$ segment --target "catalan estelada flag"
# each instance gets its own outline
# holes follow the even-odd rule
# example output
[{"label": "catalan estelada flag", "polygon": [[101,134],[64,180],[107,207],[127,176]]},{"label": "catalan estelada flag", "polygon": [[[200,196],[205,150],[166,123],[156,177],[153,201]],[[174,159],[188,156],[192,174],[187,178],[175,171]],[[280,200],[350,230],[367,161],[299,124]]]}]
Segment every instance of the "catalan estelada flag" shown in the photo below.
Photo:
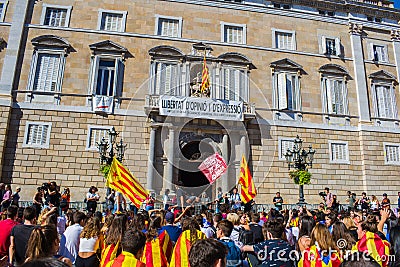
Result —
[{"label": "catalan estelada flag", "polygon": [[158,237],[150,241],[147,241],[145,245],[143,256],[141,260],[149,267],[168,267],[172,252],[172,243],[167,232],[164,230]]},{"label": "catalan estelada flag", "polygon": [[170,267],[186,267],[190,266],[189,263],[189,252],[191,247],[194,242],[200,239],[206,239],[206,238],[205,234],[200,231],[196,230],[197,232],[192,237],[190,230],[185,230],[178,239],[175,245],[170,264]]},{"label": "catalan estelada flag", "polygon": [[200,90],[203,94],[210,86],[210,81],[208,69],[206,62],[206,56],[204,55],[203,65],[202,72],[202,77],[201,88]]},{"label": "catalan estelada flag", "polygon": [[377,234],[367,231],[363,237],[353,246],[352,251],[354,252],[358,251],[361,252],[365,252],[376,261],[379,265],[384,267],[388,266],[389,261],[390,249],[390,245],[388,241],[380,238]]},{"label": "catalan estelada flag", "polygon": [[239,185],[240,184],[241,186],[241,198],[242,202],[246,204],[247,203],[251,201],[256,196],[257,192],[249,169],[245,158],[243,154],[240,167]]},{"label": "catalan estelada flag", "polygon": [[136,259],[134,255],[126,251],[122,251],[122,252],[116,259],[112,261],[107,264],[107,267],[146,267],[146,264],[145,264],[137,259]]},{"label": "catalan estelada flag", "polygon": [[110,168],[106,183],[106,186],[120,192],[130,199],[134,205],[138,208],[148,196],[148,191],[142,187],[138,181],[125,166],[124,166],[114,157]]},{"label": "catalan estelada flag", "polygon": [[328,255],[327,256],[323,256],[315,245],[312,245],[309,249],[305,250],[302,257],[298,263],[298,267],[339,267],[342,261],[340,257],[336,252],[328,253]]},{"label": "catalan estelada flag", "polygon": [[101,257],[100,267],[106,267],[108,263],[115,259],[117,257],[117,253],[119,245],[119,243],[115,244],[111,244],[107,246],[103,249],[102,248]]}]

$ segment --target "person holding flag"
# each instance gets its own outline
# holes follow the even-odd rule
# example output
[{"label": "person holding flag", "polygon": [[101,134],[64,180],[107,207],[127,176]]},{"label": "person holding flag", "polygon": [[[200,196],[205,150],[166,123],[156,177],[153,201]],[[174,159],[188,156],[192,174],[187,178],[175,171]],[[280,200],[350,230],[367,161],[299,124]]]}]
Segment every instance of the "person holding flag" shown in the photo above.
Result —
[{"label": "person holding flag", "polygon": [[257,194],[257,191],[253,181],[252,176],[248,167],[247,162],[244,155],[243,155],[241,160],[240,171],[239,181],[238,182],[241,187],[240,194],[241,199],[244,204],[246,204],[250,202],[254,199]]}]

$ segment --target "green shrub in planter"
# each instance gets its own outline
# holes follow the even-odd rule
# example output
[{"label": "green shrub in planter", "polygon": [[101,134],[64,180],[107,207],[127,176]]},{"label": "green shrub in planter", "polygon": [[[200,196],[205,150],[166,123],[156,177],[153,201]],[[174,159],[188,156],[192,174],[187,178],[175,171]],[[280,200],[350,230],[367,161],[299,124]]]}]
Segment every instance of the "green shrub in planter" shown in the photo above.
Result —
[{"label": "green shrub in planter", "polygon": [[289,174],[290,178],[294,181],[294,183],[299,185],[310,184],[311,182],[311,180],[312,174],[306,170],[293,170],[295,171],[290,171]]}]

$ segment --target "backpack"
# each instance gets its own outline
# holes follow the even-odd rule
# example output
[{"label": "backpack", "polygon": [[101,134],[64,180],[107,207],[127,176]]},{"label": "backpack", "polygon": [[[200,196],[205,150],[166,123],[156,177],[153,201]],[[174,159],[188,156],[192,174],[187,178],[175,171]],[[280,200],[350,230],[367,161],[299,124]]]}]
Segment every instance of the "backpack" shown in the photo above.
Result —
[{"label": "backpack", "polygon": [[243,262],[242,260],[240,248],[235,245],[234,241],[231,240],[227,241],[221,240],[220,242],[227,248],[228,252],[226,258],[226,266],[229,267],[236,267],[243,266]]},{"label": "backpack", "polygon": [[252,231],[251,230],[247,230],[242,227],[240,227],[239,230],[239,236],[238,241],[242,243],[244,245],[250,245],[254,244],[254,236]]},{"label": "backpack", "polygon": [[67,197],[66,195],[62,195],[60,203],[60,208],[62,209],[67,207],[68,205]]}]

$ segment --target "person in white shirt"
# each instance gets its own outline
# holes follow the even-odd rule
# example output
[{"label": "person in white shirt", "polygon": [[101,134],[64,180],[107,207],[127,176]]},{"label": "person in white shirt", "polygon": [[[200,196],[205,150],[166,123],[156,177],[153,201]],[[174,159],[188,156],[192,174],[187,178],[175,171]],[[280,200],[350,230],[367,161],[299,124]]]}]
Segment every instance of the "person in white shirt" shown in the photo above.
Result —
[{"label": "person in white shirt", "polygon": [[92,213],[96,212],[97,206],[97,202],[100,198],[101,197],[97,194],[98,190],[97,187],[93,186],[91,186],[86,196],[87,204],[87,211]]},{"label": "person in white shirt", "polygon": [[60,245],[59,254],[65,257],[70,259],[74,264],[78,254],[79,249],[80,237],[81,232],[86,221],[86,215],[82,212],[78,211],[73,215],[73,219],[75,224],[67,228],[64,233],[61,237]]}]

